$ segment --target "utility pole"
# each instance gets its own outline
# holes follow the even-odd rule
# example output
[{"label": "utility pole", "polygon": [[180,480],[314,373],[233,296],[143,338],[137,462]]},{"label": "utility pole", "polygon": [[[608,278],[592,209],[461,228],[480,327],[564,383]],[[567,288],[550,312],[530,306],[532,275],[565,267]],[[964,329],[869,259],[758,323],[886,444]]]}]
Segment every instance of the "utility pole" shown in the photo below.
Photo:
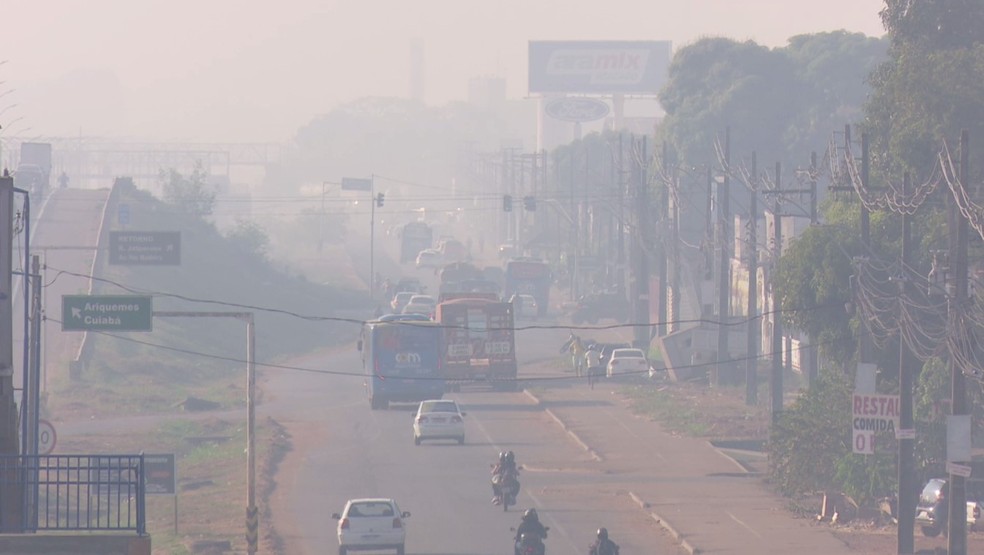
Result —
[{"label": "utility pole", "polygon": [[[955,262],[953,266],[954,297],[951,301],[951,311],[956,311],[955,315],[951,314],[950,322],[964,318],[964,308],[968,301],[968,223],[957,205],[956,199],[951,199],[949,217],[951,245],[951,259]],[[950,472],[949,479],[948,551],[949,555],[967,555],[966,520],[966,501],[965,478]],[[951,354],[951,412],[954,417],[969,417],[966,396],[966,387],[963,364]],[[966,192],[966,185],[969,180],[969,134],[967,130],[962,130],[960,142],[960,164],[959,187]],[[963,342],[958,342],[956,348],[963,350],[966,346]],[[946,462],[970,462],[968,461],[951,461],[948,453]]]},{"label": "utility pole", "polygon": [[625,236],[625,218],[624,209],[625,201],[624,197],[626,184],[623,183],[624,167],[624,154],[623,135],[620,131],[618,146],[619,151],[618,156],[618,224],[617,228],[618,232],[617,245],[618,252],[617,265],[617,290],[621,298],[624,298],[625,292],[625,265],[626,263],[624,234]]},{"label": "utility pole", "polygon": [[374,231],[375,209],[377,203],[374,188],[374,175],[370,176],[370,206],[371,210],[370,223],[370,259],[369,292],[370,301],[374,301],[376,292],[376,284],[374,264]]},{"label": "utility pole", "polygon": [[[871,251],[870,234],[870,213],[862,201],[860,208],[860,230],[863,256],[868,256]],[[869,143],[867,133],[862,133],[861,150],[862,148],[861,185],[862,189],[867,189],[870,185]],[[862,332],[859,336],[859,347],[858,360],[859,364],[867,364],[873,359],[871,341],[868,335]],[[845,130],[845,141],[849,153],[851,136],[850,125],[846,125]]]},{"label": "utility pole", "polygon": [[[665,184],[656,199],[658,206],[657,213],[660,232],[657,244],[657,252],[656,259],[659,288],[657,295],[658,301],[656,335],[661,337],[666,335],[667,330],[668,267],[665,234],[668,212],[668,197],[667,190]],[[662,163],[664,170],[668,165],[669,145],[664,141],[662,148]]]},{"label": "utility pole", "polygon": [[[915,360],[902,334],[900,325],[899,333],[900,349],[899,358],[900,432],[898,436],[898,512],[897,551],[899,555],[914,553],[914,532],[917,501],[914,449],[915,436],[913,417],[913,375]],[[902,260],[903,276],[900,284],[902,300],[906,303],[912,292],[912,279],[907,275],[912,263],[912,225],[913,215],[907,212],[902,213]],[[907,198],[911,191],[910,175],[907,171],[904,175],[903,196]],[[911,435],[902,431],[911,431]]]},{"label": "utility pole", "polygon": [[678,330],[681,310],[680,241],[679,235],[680,223],[680,213],[678,196],[679,188],[679,174],[678,169],[675,165],[673,174],[671,178],[670,185],[672,192],[670,196],[672,203],[670,210],[672,221],[672,233],[670,245],[672,264],[670,295],[670,312],[672,321],[669,328],[670,333]]},{"label": "utility pole", "polygon": [[23,453],[34,455],[38,455],[38,428],[40,405],[41,335],[42,292],[41,281],[40,256],[32,254],[32,270],[29,278],[32,283],[31,290],[32,304],[30,322],[30,337],[29,376],[22,394],[22,404],[26,404],[27,410],[23,412],[27,419],[26,448]]},{"label": "utility pole", "polygon": [[749,215],[748,223],[747,260],[749,281],[747,307],[747,350],[745,378],[746,390],[745,401],[747,406],[753,406],[757,404],[757,373],[759,346],[758,341],[760,320],[758,318],[758,258],[757,235],[758,194],[757,189],[757,156],[753,151],[751,163],[751,183]]},{"label": "utility pole", "polygon": [[730,161],[730,127],[726,127],[725,140],[725,166],[722,179],[718,184],[718,204],[717,208],[718,218],[718,240],[720,251],[718,283],[718,317],[717,362],[712,373],[712,381],[711,385],[716,387],[730,384],[734,381],[733,370],[730,363],[729,350],[730,287],[730,185],[729,181]]},{"label": "utility pole", "polygon": [[[635,229],[632,252],[634,273],[630,285],[632,286],[630,292],[634,314],[634,347],[647,351],[651,341],[649,306],[649,267],[647,254],[644,245],[647,238],[645,231],[647,227],[645,223],[649,215],[648,194],[644,172],[648,158],[645,136],[641,142],[641,156],[637,157],[638,162],[633,165],[636,191],[636,206]],[[633,140],[633,149],[637,145]]]},{"label": "utility pole", "polygon": [[575,146],[573,142],[569,149],[569,164],[570,172],[569,176],[570,194],[570,201],[572,221],[573,237],[573,246],[569,266],[571,274],[570,284],[571,300],[578,300],[578,264],[580,240],[580,210],[575,201]]},{"label": "utility pole", "polygon": [[773,192],[773,236],[772,265],[770,281],[772,300],[772,318],[773,322],[772,339],[772,353],[770,381],[771,401],[771,413],[773,425],[777,422],[783,408],[783,346],[781,312],[781,300],[777,292],[776,281],[781,253],[782,237],[781,197],[782,193],[781,178],[781,163],[777,162],[775,166],[775,188]]},{"label": "utility pole", "polygon": [[[12,299],[14,188],[13,177],[0,177],[0,454],[5,456],[18,455],[17,409],[14,398],[13,377],[13,310]],[[20,532],[22,500],[20,489],[18,485],[16,464],[4,472],[8,474],[0,477],[0,532]]]}]

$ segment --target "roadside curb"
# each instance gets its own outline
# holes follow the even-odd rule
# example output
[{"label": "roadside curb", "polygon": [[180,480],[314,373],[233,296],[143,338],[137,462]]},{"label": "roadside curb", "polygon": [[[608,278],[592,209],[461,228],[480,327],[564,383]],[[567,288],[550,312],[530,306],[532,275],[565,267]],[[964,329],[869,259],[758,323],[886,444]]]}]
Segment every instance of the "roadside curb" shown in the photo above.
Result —
[{"label": "roadside curb", "polygon": [[597,462],[603,461],[603,457],[599,453],[580,438],[570,427],[570,426],[554,413],[551,409],[544,407],[544,402],[533,394],[528,389],[524,389],[524,394],[538,405],[544,408],[544,412],[552,419],[583,449]]},{"label": "roadside curb", "polygon": [[649,516],[673,536],[674,540],[678,542],[683,549],[687,551],[690,555],[699,555],[702,551],[693,545],[665,519],[656,513],[649,510],[649,504],[645,502],[636,494],[630,491],[629,495],[634,502],[642,509],[648,512]]},{"label": "roadside curb", "polygon": [[723,457],[739,468],[741,472],[750,475],[755,473],[753,470],[730,455],[726,453],[720,448],[714,445],[711,441],[706,441],[707,445],[711,447],[716,452]]}]

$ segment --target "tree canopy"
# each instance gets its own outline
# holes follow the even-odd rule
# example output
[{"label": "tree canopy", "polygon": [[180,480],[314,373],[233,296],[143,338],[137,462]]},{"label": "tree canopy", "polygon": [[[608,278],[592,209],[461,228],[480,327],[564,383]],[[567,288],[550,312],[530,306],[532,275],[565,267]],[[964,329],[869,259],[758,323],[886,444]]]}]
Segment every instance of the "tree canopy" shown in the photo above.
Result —
[{"label": "tree canopy", "polygon": [[793,166],[807,159],[810,152],[824,150],[832,129],[859,116],[868,89],[864,79],[884,58],[888,42],[859,34],[839,31],[792,37],[785,48],[770,49],[750,41],[741,42],[724,38],[706,38],[683,48],[675,55],[670,68],[669,80],[659,96],[666,113],[662,128],[663,138],[671,144],[685,163],[692,166],[716,162],[714,140],[727,126],[732,128],[733,152],[757,152],[761,161],[777,160]]}]

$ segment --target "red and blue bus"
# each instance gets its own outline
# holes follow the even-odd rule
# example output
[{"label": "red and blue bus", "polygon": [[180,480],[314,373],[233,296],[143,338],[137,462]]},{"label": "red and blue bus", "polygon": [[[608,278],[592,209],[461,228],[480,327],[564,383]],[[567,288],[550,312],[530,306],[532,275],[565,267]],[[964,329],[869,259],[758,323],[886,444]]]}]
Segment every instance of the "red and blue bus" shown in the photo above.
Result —
[{"label": "red and blue bus", "polygon": [[424,400],[442,398],[445,388],[445,381],[442,371],[442,330],[439,324],[426,318],[414,315],[389,315],[364,323],[358,347],[361,352],[366,380],[367,393],[372,410],[387,409],[390,403],[417,403]]}]

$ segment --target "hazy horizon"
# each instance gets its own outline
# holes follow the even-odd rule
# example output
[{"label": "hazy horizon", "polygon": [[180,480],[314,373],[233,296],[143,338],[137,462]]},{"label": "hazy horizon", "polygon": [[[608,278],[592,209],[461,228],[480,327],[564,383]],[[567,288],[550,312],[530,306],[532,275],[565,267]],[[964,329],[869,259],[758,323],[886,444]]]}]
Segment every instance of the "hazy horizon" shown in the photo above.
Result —
[{"label": "hazy horizon", "polygon": [[669,40],[675,50],[705,36],[723,36],[773,47],[784,46],[790,36],[843,29],[875,36],[885,34],[878,16],[882,0],[831,0],[813,12],[805,12],[802,4],[785,0],[690,0],[685,2],[614,0],[601,7],[585,0],[504,0],[482,3],[459,0],[426,0],[422,2],[293,0],[287,7],[257,2],[164,0],[96,0],[84,3],[58,0],[40,3],[16,2],[5,11],[9,25],[0,36],[0,137],[106,136],[168,141],[281,142],[293,136],[298,127],[344,103],[366,96],[410,97],[410,44],[419,39],[424,51],[424,101],[434,106],[466,98],[469,78],[494,75],[506,79],[508,98],[526,97],[527,45],[530,40]]}]

